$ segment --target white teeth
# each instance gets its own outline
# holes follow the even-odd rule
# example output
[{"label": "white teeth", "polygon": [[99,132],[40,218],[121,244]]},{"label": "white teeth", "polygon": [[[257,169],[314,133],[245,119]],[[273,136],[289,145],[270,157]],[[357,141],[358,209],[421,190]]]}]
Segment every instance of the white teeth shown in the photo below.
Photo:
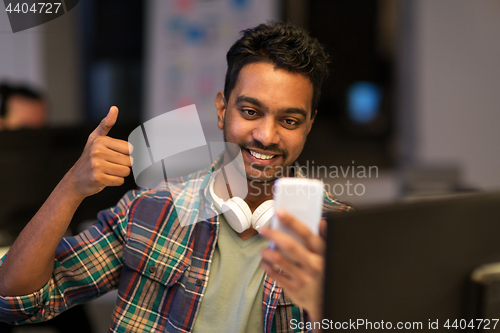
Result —
[{"label": "white teeth", "polygon": [[266,160],[273,158],[276,155],[266,155],[255,152],[251,150],[249,150],[250,154],[255,157],[259,159]]}]

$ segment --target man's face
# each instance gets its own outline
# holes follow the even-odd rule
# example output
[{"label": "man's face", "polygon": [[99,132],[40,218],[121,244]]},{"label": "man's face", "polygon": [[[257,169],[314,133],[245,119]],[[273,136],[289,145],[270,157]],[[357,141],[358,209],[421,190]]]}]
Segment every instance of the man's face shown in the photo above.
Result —
[{"label": "man's face", "polygon": [[32,128],[32,129],[44,127],[47,121],[47,109],[45,103],[39,100],[23,97],[24,96],[14,95],[8,99],[6,107],[6,116],[3,122],[3,127],[8,130],[15,130],[23,128]]},{"label": "man's face", "polygon": [[218,94],[216,102],[219,117],[218,126],[223,132],[225,141],[237,144],[241,149],[245,166],[246,176],[248,180],[263,182],[273,181],[283,173],[300,155],[313,122],[311,106],[313,94],[313,87],[311,82],[307,77],[281,69],[277,69],[271,64],[260,62],[246,65],[241,69],[235,86],[226,105],[222,91]]}]

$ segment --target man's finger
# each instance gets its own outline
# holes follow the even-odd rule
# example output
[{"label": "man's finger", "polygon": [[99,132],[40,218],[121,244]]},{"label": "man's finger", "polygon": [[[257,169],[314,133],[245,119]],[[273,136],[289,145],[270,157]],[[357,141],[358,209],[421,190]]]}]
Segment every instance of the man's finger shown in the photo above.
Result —
[{"label": "man's finger", "polygon": [[133,163],[133,158],[127,155],[122,154],[111,150],[104,152],[101,154],[101,158],[106,161],[114,164],[121,165],[128,167],[131,167]]},{"label": "man's finger", "polygon": [[282,224],[301,239],[304,245],[308,250],[318,254],[322,254],[325,252],[326,246],[323,239],[319,236],[313,233],[306,225],[302,223],[292,215],[285,211],[280,208],[276,213],[278,218]]},{"label": "man's finger", "polygon": [[280,274],[284,272],[292,279],[300,279],[300,275],[302,272],[295,263],[289,260],[280,252],[273,249],[266,248],[261,251],[261,255],[264,261],[274,267],[278,267],[282,270],[277,270]]},{"label": "man's finger", "polygon": [[307,261],[306,254],[307,250],[304,245],[295,240],[292,236],[270,228],[264,227],[260,229],[260,234],[265,238],[274,243],[275,246],[286,256],[291,260],[296,262],[300,262],[303,264]]},{"label": "man's finger", "polygon": [[108,162],[105,162],[104,167],[106,168],[102,171],[106,174],[112,176],[123,177],[121,178],[127,177],[130,173],[130,168],[123,165],[116,164]]},{"label": "man's finger", "polygon": [[326,240],[327,238],[327,223],[325,219],[322,219],[320,223],[320,234],[322,238]]},{"label": "man's finger", "polygon": [[315,252],[321,250],[317,245],[315,241],[316,239],[316,235],[312,233],[310,229],[306,225],[284,210],[281,209],[277,211],[277,216],[282,223],[291,231],[297,235],[301,239],[302,239],[306,247],[311,250]]},{"label": "man's finger", "polygon": [[273,269],[272,265],[264,261],[261,261],[260,265],[262,269],[266,272],[268,276],[275,280],[284,288],[291,288],[292,284],[292,281],[291,281],[289,276],[280,274]]},{"label": "man's finger", "polygon": [[102,140],[101,143],[106,147],[109,149],[124,155],[130,155],[133,150],[133,145],[128,142],[124,140],[108,137],[103,137],[98,139],[98,140]]},{"label": "man's finger", "polygon": [[308,237],[311,233],[310,229],[303,223],[301,222],[292,215],[286,211],[282,209],[279,209],[276,213],[279,220],[288,228],[300,237],[304,238]]},{"label": "man's finger", "polygon": [[91,138],[95,138],[99,136],[104,136],[108,134],[110,130],[116,122],[118,115],[118,109],[116,106],[112,106],[109,111],[105,118],[102,119],[102,120],[96,129],[92,132],[90,136]]}]

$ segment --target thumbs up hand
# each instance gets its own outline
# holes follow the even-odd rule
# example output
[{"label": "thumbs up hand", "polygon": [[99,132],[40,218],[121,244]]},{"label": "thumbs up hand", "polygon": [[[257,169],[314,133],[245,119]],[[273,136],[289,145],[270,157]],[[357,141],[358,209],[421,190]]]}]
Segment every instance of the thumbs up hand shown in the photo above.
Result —
[{"label": "thumbs up hand", "polygon": [[75,193],[79,195],[82,199],[102,191],[107,186],[121,186],[124,182],[124,178],[130,174],[130,168],[132,164],[132,159],[130,155],[133,149],[132,145],[125,141],[112,138],[106,135],[116,122],[118,115],[118,107],[112,106],[107,115],[93,132],[89,136],[83,152],[79,159],[66,175],[73,186]]}]

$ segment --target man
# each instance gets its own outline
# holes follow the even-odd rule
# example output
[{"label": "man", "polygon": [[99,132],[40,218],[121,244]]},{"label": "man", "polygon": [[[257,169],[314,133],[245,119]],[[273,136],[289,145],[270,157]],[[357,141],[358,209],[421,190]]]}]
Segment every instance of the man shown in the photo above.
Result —
[{"label": "man", "polygon": [[[260,235],[252,228],[237,232],[229,227],[230,219],[217,208],[217,202],[228,200],[224,178],[216,170],[229,163],[233,154],[229,148],[209,169],[196,172],[179,181],[169,181],[168,187],[128,192],[114,208],[99,213],[97,225],[76,237],[61,240],[75,210],[84,198],[100,191],[105,187],[120,185],[129,173],[131,164],[129,143],[105,136],[116,121],[118,110],[114,106],[89,138],[82,156],[65,176],[11,248],[0,269],[0,312],[2,319],[22,323],[49,318],[75,304],[95,298],[118,287],[118,297],[110,331],[169,332],[285,332],[290,330],[290,319],[320,321],[324,242],[286,212],[278,211],[278,217],[303,240],[304,245],[279,232],[263,228]],[[248,193],[242,200],[254,215],[271,196],[274,179],[281,176],[302,176],[292,166],[300,154],[315,118],[320,88],[327,71],[327,58],[320,44],[302,31],[287,24],[269,24],[246,30],[227,54],[228,66],[224,91],[217,94],[216,101],[219,128],[223,130],[225,142],[238,145],[243,157]],[[324,209],[343,211],[351,208],[325,195]],[[273,241],[280,251],[268,249],[262,236]],[[198,216],[209,216],[199,223],[187,223]],[[173,209],[181,201],[182,209]]]},{"label": "man", "polygon": [[21,86],[17,87],[4,84],[0,84],[0,130],[14,130],[24,128],[40,128],[45,126],[47,121],[47,106],[41,94],[27,87]]}]

